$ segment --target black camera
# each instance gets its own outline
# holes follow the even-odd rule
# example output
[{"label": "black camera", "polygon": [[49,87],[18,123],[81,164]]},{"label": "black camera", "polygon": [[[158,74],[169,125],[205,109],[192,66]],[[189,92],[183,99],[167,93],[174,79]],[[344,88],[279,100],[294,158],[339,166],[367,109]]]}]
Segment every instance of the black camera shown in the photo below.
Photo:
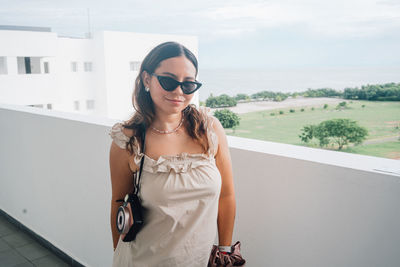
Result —
[{"label": "black camera", "polygon": [[118,209],[116,218],[117,222],[116,223],[118,231],[121,235],[122,240],[125,242],[129,242],[135,239],[138,232],[140,231],[144,224],[144,209],[141,204],[141,202],[137,194],[131,193],[126,195],[124,199],[124,203]]}]

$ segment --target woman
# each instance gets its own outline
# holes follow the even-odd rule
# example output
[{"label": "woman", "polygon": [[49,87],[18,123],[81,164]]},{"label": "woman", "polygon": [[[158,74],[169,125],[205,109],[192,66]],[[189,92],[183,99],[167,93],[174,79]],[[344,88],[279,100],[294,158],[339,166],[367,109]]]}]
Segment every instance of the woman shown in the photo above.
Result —
[{"label": "woman", "polygon": [[[150,51],[143,61],[135,85],[133,105],[137,112],[126,123],[115,123],[110,132],[113,141],[110,150],[110,166],[112,190],[111,211],[111,226],[114,249],[113,266],[195,266],[206,267],[217,232],[220,246],[231,246],[236,208],[230,155],[224,130],[220,122],[203,108],[197,109],[195,105],[190,104],[193,94],[202,85],[196,81],[198,66],[196,57],[184,46],[175,42],[167,42],[159,45]],[[143,205],[146,209],[145,224],[133,242],[123,242],[116,228],[116,214],[120,203],[116,199],[123,199],[125,195],[133,190],[132,173],[138,171],[142,157],[144,157],[143,172],[141,178],[140,194]],[[141,124],[146,125],[144,154],[141,147]]]}]

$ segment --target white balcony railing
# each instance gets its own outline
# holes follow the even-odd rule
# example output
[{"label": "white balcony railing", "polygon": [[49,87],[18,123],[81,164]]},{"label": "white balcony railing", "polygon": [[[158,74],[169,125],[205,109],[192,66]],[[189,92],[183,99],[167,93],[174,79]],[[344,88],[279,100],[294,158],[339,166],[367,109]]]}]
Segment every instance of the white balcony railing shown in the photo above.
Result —
[{"label": "white balcony railing", "polygon": [[[400,165],[399,161],[248,139],[235,137],[228,137],[232,159],[236,194],[237,210],[233,241],[240,240],[242,244],[242,253],[250,266],[325,266],[400,266],[400,256],[398,250],[400,243]],[[108,158],[111,141],[108,132],[114,120],[105,119],[33,108],[12,106],[1,104],[0,109],[1,136],[0,141],[0,208],[77,261],[87,266],[111,266],[113,252],[110,224],[110,206],[111,190]]]}]

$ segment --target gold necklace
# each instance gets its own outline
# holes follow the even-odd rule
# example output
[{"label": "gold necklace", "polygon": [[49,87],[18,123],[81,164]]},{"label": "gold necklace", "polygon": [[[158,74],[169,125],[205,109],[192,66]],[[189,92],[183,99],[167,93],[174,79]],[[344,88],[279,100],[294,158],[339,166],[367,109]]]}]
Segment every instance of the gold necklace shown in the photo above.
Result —
[{"label": "gold necklace", "polygon": [[157,129],[156,128],[152,126],[152,129],[161,134],[168,134],[176,132],[181,126],[184,120],[183,116],[182,119],[178,126],[173,130],[169,131],[165,131]]}]

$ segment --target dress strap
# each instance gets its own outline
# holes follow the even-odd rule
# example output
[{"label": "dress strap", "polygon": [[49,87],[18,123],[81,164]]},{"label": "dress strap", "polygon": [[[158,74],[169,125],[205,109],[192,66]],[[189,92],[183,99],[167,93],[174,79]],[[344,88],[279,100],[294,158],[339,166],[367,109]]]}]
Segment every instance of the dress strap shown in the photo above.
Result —
[{"label": "dress strap", "polygon": [[218,137],[216,133],[215,132],[213,124],[214,124],[214,120],[211,109],[208,107],[200,106],[199,108],[200,112],[204,115],[206,122],[207,130],[206,128],[208,142],[209,144],[208,155],[214,157],[217,151],[218,145]]}]

